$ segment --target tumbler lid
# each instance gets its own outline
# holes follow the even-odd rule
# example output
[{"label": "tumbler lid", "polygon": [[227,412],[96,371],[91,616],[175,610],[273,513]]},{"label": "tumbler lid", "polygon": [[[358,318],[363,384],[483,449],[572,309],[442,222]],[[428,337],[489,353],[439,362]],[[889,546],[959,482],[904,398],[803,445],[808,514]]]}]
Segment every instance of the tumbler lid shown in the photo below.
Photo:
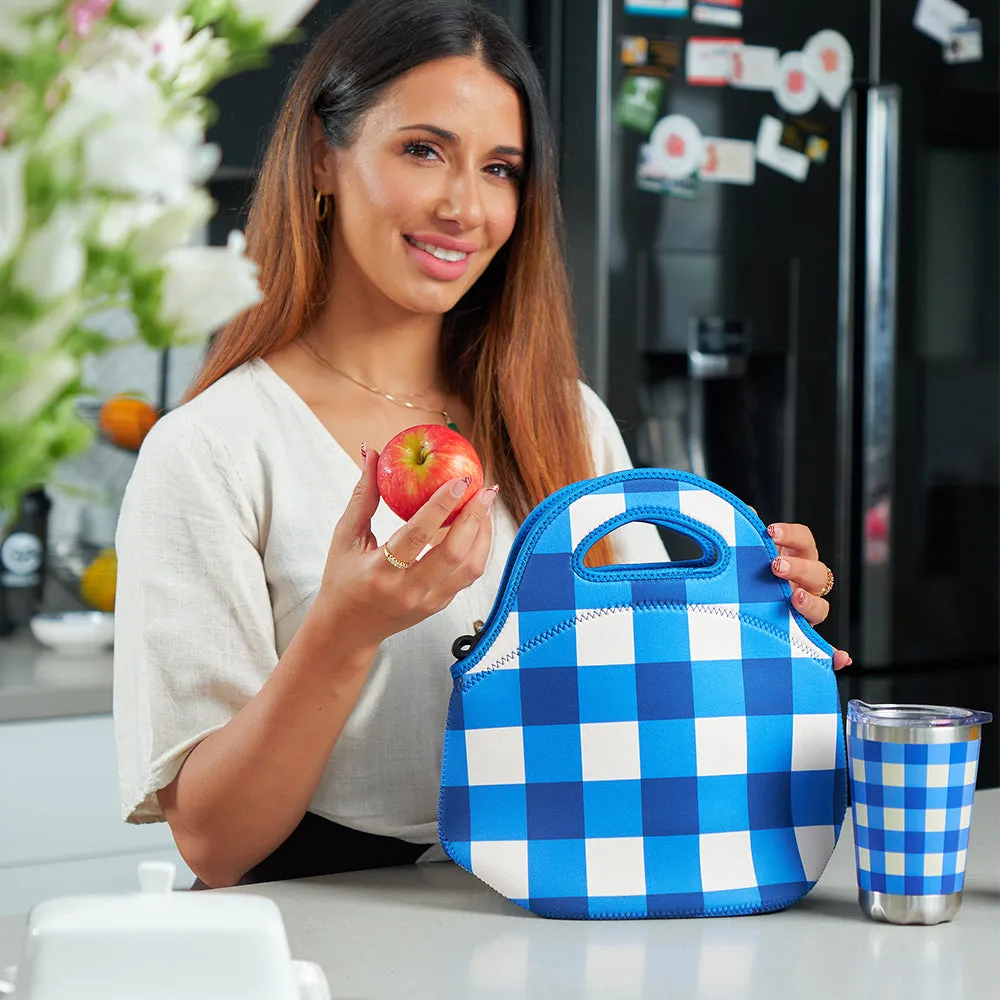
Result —
[{"label": "tumbler lid", "polygon": [[989,711],[977,711],[954,707],[931,705],[887,704],[869,704],[858,699],[848,701],[847,715],[849,720],[871,726],[917,728],[941,728],[978,726],[991,722],[993,717]]}]

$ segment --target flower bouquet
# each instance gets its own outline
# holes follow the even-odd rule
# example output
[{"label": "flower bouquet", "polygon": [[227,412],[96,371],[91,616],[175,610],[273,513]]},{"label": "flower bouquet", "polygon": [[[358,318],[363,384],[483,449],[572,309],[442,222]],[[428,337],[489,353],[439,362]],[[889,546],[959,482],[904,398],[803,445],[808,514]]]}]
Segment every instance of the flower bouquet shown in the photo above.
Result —
[{"label": "flower bouquet", "polygon": [[116,308],[132,315],[136,337],[157,350],[203,338],[260,299],[255,265],[245,257],[242,233],[231,233],[226,247],[192,246],[190,240],[214,214],[215,206],[204,187],[219,162],[219,149],[204,140],[215,109],[204,95],[218,80],[264,62],[269,47],[287,38],[313,0],[4,0],[0,4],[0,526],[26,489],[47,481],[57,463],[89,447],[94,427],[77,415],[77,400],[87,392],[83,379],[83,359],[122,343],[101,331],[100,314]]}]

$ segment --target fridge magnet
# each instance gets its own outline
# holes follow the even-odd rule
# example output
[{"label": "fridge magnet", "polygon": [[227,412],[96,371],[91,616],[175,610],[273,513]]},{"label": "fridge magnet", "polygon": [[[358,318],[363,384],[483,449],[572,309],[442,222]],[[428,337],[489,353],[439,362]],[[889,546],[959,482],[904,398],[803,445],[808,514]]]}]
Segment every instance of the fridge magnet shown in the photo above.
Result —
[{"label": "fridge magnet", "polygon": [[950,43],[953,29],[967,23],[970,16],[969,11],[952,0],[919,0],[914,16],[913,23],[916,29],[936,40],[945,47]]},{"label": "fridge magnet", "polygon": [[981,20],[974,18],[952,29],[951,39],[943,48],[944,61],[950,64],[982,61],[983,55]]},{"label": "fridge magnet", "polygon": [[838,32],[831,30],[823,30],[810,37],[802,51],[806,72],[819,89],[820,95],[831,108],[839,110],[852,82],[854,65],[852,48],[846,38]]},{"label": "fridge magnet", "polygon": [[657,39],[650,42],[650,51],[649,60],[651,66],[663,71],[666,76],[670,76],[679,68],[681,47],[679,41],[675,39]]},{"label": "fridge magnet", "polygon": [[[825,155],[820,158],[823,151],[828,149],[829,144],[824,137],[825,129],[821,123],[812,119],[800,117],[796,117],[784,123],[782,127],[781,142],[783,146],[806,154],[814,162],[825,162]],[[814,143],[810,146],[811,139],[817,139],[819,143]],[[809,155],[811,147],[815,155]]]},{"label": "fridge magnet", "polygon": [[754,142],[750,141],[706,136],[703,140],[704,152],[704,160],[699,172],[700,179],[704,181],[735,184],[748,186],[754,184],[756,159]]},{"label": "fridge magnet", "polygon": [[786,147],[782,145],[782,123],[772,116],[764,115],[761,120],[755,147],[756,161],[799,182],[804,182],[808,175],[810,160],[805,154]]},{"label": "fridge magnet", "polygon": [[790,114],[805,114],[814,107],[819,97],[819,90],[816,84],[807,73],[805,61],[802,52],[789,52],[784,54],[779,61],[777,69],[777,78],[774,90],[775,97],[780,107]]},{"label": "fridge magnet", "polygon": [[657,119],[664,88],[664,81],[657,77],[630,75],[625,77],[616,107],[616,119],[623,126],[648,135]]},{"label": "fridge magnet", "polygon": [[743,16],[742,12],[743,0],[709,0],[709,2],[696,3],[692,9],[692,20],[697,23],[737,29],[743,28]]},{"label": "fridge magnet", "polygon": [[729,82],[734,88],[761,91],[773,91],[777,81],[777,70],[780,52],[774,47],[745,45],[733,50]]},{"label": "fridge magnet", "polygon": [[625,10],[627,14],[651,16],[674,17],[684,17],[688,14],[689,6],[689,0],[625,0]]},{"label": "fridge magnet", "polygon": [[805,153],[810,161],[821,164],[826,162],[829,149],[829,144],[827,140],[817,135],[811,135],[806,139],[805,149]]},{"label": "fridge magnet", "polygon": [[669,178],[662,173],[659,163],[654,156],[649,145],[642,145],[639,151],[639,158],[636,176],[636,185],[639,190],[691,200],[696,196],[699,185],[699,178],[697,173],[681,178]]},{"label": "fridge magnet", "polygon": [[743,47],[743,39],[731,38],[710,38],[690,37],[687,42],[685,64],[686,81],[691,85],[700,86],[726,86],[732,74],[733,57],[735,52]]},{"label": "fridge magnet", "polygon": [[704,158],[704,145],[702,135],[696,124],[686,116],[672,114],[661,119],[654,127],[650,136],[648,156],[648,166],[667,179],[681,179],[696,173],[702,165]]},{"label": "fridge magnet", "polygon": [[620,58],[623,65],[629,67],[645,66],[648,59],[648,40],[642,36],[625,36],[620,39]]},{"label": "fridge magnet", "polygon": [[626,66],[625,73],[630,75],[655,76],[665,80],[671,78],[678,68],[680,61],[680,43],[674,39],[648,39],[648,47],[645,65]]}]

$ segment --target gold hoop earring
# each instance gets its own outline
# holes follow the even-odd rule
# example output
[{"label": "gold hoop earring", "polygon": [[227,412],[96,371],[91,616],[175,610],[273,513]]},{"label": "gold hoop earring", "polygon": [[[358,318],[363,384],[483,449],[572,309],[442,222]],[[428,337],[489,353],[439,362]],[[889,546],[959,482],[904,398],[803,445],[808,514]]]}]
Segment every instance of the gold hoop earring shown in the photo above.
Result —
[{"label": "gold hoop earring", "polygon": [[314,204],[315,206],[315,214],[318,221],[323,222],[327,217],[329,210],[329,196],[319,191],[316,191]]}]

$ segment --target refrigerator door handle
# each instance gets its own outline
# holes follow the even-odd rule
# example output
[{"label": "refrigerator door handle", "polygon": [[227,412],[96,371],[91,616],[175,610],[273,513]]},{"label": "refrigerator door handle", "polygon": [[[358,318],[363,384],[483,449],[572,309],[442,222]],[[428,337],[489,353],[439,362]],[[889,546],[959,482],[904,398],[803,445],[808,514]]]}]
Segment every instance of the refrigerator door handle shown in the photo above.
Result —
[{"label": "refrigerator door handle", "polygon": [[840,167],[838,268],[836,468],[834,522],[834,559],[838,588],[837,604],[838,610],[835,642],[839,648],[850,649],[852,645],[851,628],[852,593],[854,582],[852,536],[852,522],[855,423],[854,418],[855,369],[854,320],[856,235],[855,230],[857,178],[857,91],[850,90],[841,113],[841,148]]},{"label": "refrigerator door handle", "polygon": [[614,7],[612,0],[598,0],[597,17],[597,84],[596,103],[597,121],[595,154],[597,163],[596,217],[595,332],[593,389],[606,401],[609,388],[609,323],[612,214],[613,168],[612,147],[613,137],[612,113],[612,55],[614,43],[613,29]]},{"label": "refrigerator door handle", "polygon": [[873,86],[868,92],[866,199],[863,399],[861,441],[861,499],[862,503],[860,589],[860,654],[866,667],[889,663],[892,633],[892,564],[893,544],[891,520],[894,472],[897,269],[899,222],[900,122],[901,91],[896,85]]}]

